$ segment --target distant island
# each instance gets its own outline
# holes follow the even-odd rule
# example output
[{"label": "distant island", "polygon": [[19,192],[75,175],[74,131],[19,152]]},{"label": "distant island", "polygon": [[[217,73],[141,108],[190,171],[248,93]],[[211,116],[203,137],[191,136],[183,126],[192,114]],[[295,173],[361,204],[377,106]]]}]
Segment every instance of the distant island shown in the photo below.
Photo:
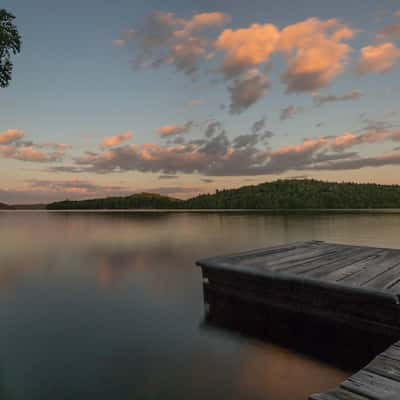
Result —
[{"label": "distant island", "polygon": [[0,202],[0,210],[12,210],[16,209],[14,207]]},{"label": "distant island", "polygon": [[389,185],[346,183],[336,183],[313,180],[277,180],[277,181],[255,185],[246,186],[236,189],[218,190],[213,194],[204,194],[186,200],[182,200],[157,194],[147,193],[134,194],[126,197],[113,197],[76,201],[67,200],[46,205],[48,210],[117,209],[263,209],[285,209],[289,210],[306,209],[369,209],[400,208],[400,185]]}]

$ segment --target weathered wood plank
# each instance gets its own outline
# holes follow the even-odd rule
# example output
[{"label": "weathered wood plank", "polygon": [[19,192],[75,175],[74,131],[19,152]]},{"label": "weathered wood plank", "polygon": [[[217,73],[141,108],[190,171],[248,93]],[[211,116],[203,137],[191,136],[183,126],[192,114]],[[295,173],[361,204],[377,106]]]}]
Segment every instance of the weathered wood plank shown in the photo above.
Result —
[{"label": "weathered wood plank", "polygon": [[400,262],[400,253],[394,252],[390,250],[385,250],[377,252],[377,257],[369,260],[366,265],[357,272],[351,275],[347,276],[340,280],[343,284],[348,284],[356,286],[363,286],[367,283],[375,278],[380,274],[391,268],[396,264],[397,260]]},{"label": "weathered wood plank", "polygon": [[[309,245],[305,246],[300,246],[283,252],[270,254],[253,255],[251,258],[247,258],[240,261],[252,266],[265,264],[274,265],[277,263],[282,262],[282,260],[288,259],[288,260],[292,259],[296,260],[297,259],[307,258],[307,254],[312,254],[315,252],[323,252],[326,246],[316,245]],[[237,262],[234,258],[233,262]]]},{"label": "weathered wood plank", "polygon": [[324,280],[334,282],[339,282],[344,280],[356,274],[362,273],[372,263],[380,257],[382,257],[382,251],[378,251],[365,259],[355,262],[349,264],[339,269],[329,272],[324,275]]},{"label": "weathered wood plank", "polygon": [[[370,364],[365,367],[365,370],[387,378],[400,382],[400,362],[398,359],[394,359],[385,355],[385,353],[382,353],[373,360]],[[400,397],[400,391],[399,394]]]},{"label": "weathered wood plank", "polygon": [[343,382],[340,386],[341,387],[351,392],[373,399],[379,399],[396,400],[400,398],[400,382],[387,378],[365,370],[361,370]]},{"label": "weathered wood plank", "polygon": [[296,248],[303,248],[308,246],[312,246],[321,243],[316,241],[305,241],[303,242],[298,242],[290,243],[268,247],[269,248],[254,249],[237,253],[226,255],[222,257],[213,257],[216,258],[223,258],[228,260],[232,262],[235,261],[235,262],[250,258],[256,256],[262,256],[271,254],[282,253],[286,251],[289,251]]},{"label": "weathered wood plank", "polygon": [[305,260],[293,261],[289,263],[279,265],[279,268],[276,268],[276,271],[283,273],[294,273],[294,274],[320,267],[327,264],[327,263],[336,261],[339,257],[343,257],[348,254],[355,250],[349,248],[345,249],[333,248],[331,252],[324,253],[319,256],[317,256],[311,260]]},{"label": "weathered wood plank", "polygon": [[356,394],[356,393],[348,391],[344,389],[335,389],[327,392],[325,393],[321,393],[312,395],[308,398],[311,400],[370,400],[370,398]]},{"label": "weathered wood plank", "polygon": [[310,275],[314,270],[318,270],[322,268],[326,269],[331,268],[335,269],[341,267],[348,261],[350,257],[358,256],[362,253],[361,249],[349,247],[347,248],[339,248],[333,253],[316,259],[311,262],[307,262],[295,263],[285,269],[280,270],[283,272],[284,271],[288,273],[299,275]]},{"label": "weathered wood plank", "polygon": [[301,252],[297,252],[292,254],[284,255],[274,259],[269,258],[258,260],[254,263],[253,261],[248,264],[257,268],[261,268],[266,269],[270,271],[278,271],[292,266],[309,262],[321,257],[325,257],[329,255],[333,254],[339,251],[335,246],[320,246],[317,248],[310,248]]},{"label": "weathered wood plank", "polygon": [[325,280],[326,274],[340,270],[342,270],[349,266],[353,265],[355,263],[364,262],[376,254],[376,250],[362,249],[358,249],[346,257],[343,261],[332,263],[329,265],[324,265],[319,268],[315,270],[312,270],[306,273],[307,277],[320,278]]},{"label": "weathered wood plank", "polygon": [[400,258],[393,255],[390,263],[390,267],[386,269],[378,274],[373,278],[363,284],[364,287],[375,288],[379,289],[384,290],[389,287],[396,282],[399,276],[400,272]]}]

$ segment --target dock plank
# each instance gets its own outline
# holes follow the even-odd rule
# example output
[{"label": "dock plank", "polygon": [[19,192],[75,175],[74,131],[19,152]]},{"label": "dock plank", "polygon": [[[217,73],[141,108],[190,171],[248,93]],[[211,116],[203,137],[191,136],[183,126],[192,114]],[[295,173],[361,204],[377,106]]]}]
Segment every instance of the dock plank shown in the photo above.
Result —
[{"label": "dock plank", "polygon": [[391,285],[396,282],[399,276],[400,272],[400,260],[397,256],[393,256],[390,261],[390,267],[380,272],[372,279],[363,284],[364,288],[365,287],[375,288],[383,290],[390,288]]},{"label": "dock plank", "polygon": [[399,254],[390,250],[380,251],[377,258],[371,260],[366,264],[364,268],[360,269],[357,273],[346,277],[341,280],[342,283],[357,286],[364,286],[382,274],[394,267],[400,260]]},{"label": "dock plank", "polygon": [[384,256],[384,251],[376,251],[374,254],[361,261],[351,263],[347,265],[342,268],[329,272],[324,275],[324,279],[329,281],[336,282],[344,281],[355,275],[365,273],[364,271],[368,268],[371,263],[379,262],[379,259]]},{"label": "dock plank", "polygon": [[320,247],[311,249],[311,248],[301,252],[290,254],[273,259],[268,258],[264,260],[258,260],[255,262],[251,262],[251,265],[258,268],[262,268],[266,269],[270,271],[277,271],[292,267],[299,264],[308,263],[317,259],[321,257],[325,257],[338,252],[338,249],[334,246],[320,246]]},{"label": "dock plank", "polygon": [[363,250],[356,250],[342,261],[340,262],[322,266],[318,269],[307,272],[307,276],[315,278],[321,278],[325,280],[325,276],[330,273],[333,272],[345,269],[345,268],[360,262],[366,262],[369,258],[374,256],[376,254],[376,250],[361,249]]},{"label": "dock plank", "polygon": [[311,400],[371,400],[370,398],[363,396],[357,394],[353,392],[350,392],[344,389],[339,388],[327,392],[325,393],[321,393],[312,395],[308,398]]},{"label": "dock plank", "polygon": [[344,263],[348,262],[349,257],[359,256],[362,251],[356,248],[349,247],[347,248],[337,248],[335,252],[331,254],[325,255],[311,262],[305,262],[293,263],[280,271],[288,272],[287,273],[299,275],[300,274],[304,275],[311,274],[315,270],[323,268],[338,268],[342,267]]}]

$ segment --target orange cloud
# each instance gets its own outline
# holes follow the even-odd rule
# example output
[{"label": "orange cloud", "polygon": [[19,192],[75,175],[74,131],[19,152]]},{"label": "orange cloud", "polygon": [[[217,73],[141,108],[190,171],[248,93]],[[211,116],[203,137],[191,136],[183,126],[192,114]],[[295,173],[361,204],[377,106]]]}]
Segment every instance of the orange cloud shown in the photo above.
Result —
[{"label": "orange cloud", "polygon": [[169,125],[164,126],[157,129],[157,133],[162,137],[167,137],[186,133],[191,129],[193,125],[193,121],[189,121],[183,125],[179,125],[175,124]]},{"label": "orange cloud", "polygon": [[182,29],[174,31],[174,36],[179,37],[189,35],[193,33],[198,32],[210,27],[220,27],[225,25],[230,21],[230,17],[220,12],[213,12],[209,13],[203,13],[195,14],[190,20],[186,20],[182,19],[178,20],[182,24]]},{"label": "orange cloud", "polygon": [[343,72],[345,63],[351,47],[343,41],[352,39],[357,32],[334,19],[323,21],[316,18],[311,18],[304,21],[287,26],[280,31],[274,24],[253,24],[249,27],[235,30],[229,29],[224,30],[213,44],[215,48],[224,53],[222,68],[225,75],[229,77],[239,73],[248,68],[268,62],[274,53],[281,52],[285,54],[288,66],[287,70],[282,76],[282,81],[287,85],[287,92],[310,91],[326,86],[338,75]]},{"label": "orange cloud", "polygon": [[278,156],[291,154],[295,153],[299,154],[304,153],[313,152],[325,146],[328,142],[328,140],[324,138],[317,139],[308,139],[304,140],[303,144],[291,146],[284,146],[272,153],[273,156]]},{"label": "orange cloud", "polygon": [[253,67],[268,61],[271,55],[275,52],[279,37],[279,31],[274,25],[270,24],[258,25],[260,24],[253,24],[249,27],[235,30],[229,29],[224,30],[215,42],[214,47],[218,50],[223,51],[225,54],[222,67],[225,74],[231,76],[239,72],[248,67]]},{"label": "orange cloud", "polygon": [[281,79],[287,86],[287,92],[291,92],[312,91],[326,86],[338,75],[343,72],[345,63],[348,55],[351,49],[349,45],[342,41],[352,39],[356,32],[340,23],[335,19],[323,21],[316,18],[311,18],[304,21],[285,27],[281,32],[280,40],[278,46],[280,50],[285,53],[288,66],[287,71],[282,75]]},{"label": "orange cloud", "polygon": [[7,145],[12,143],[21,139],[25,136],[23,132],[15,129],[10,129],[6,131],[1,133],[0,134],[0,145]]},{"label": "orange cloud", "polygon": [[0,146],[0,156],[6,158],[18,160],[22,161],[39,162],[52,162],[59,161],[64,157],[64,152],[60,152],[56,151],[51,153],[47,153],[32,147],[24,147],[4,146]]},{"label": "orange cloud", "polygon": [[132,139],[133,135],[131,132],[127,132],[122,134],[106,138],[102,141],[101,146],[103,148],[108,148],[116,146],[124,142],[128,141]]},{"label": "orange cloud", "polygon": [[373,45],[362,48],[360,56],[358,63],[357,70],[358,74],[363,75],[369,73],[383,73],[387,72],[393,68],[400,59],[400,49],[390,42],[388,42],[378,45]]}]

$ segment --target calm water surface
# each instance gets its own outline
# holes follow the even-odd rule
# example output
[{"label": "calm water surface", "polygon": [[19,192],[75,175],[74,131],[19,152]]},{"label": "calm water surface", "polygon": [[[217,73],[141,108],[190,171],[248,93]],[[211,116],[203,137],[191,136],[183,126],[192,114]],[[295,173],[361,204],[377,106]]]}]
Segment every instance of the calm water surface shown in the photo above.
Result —
[{"label": "calm water surface", "polygon": [[205,328],[200,269],[193,266],[196,259],[217,254],[300,240],[314,239],[357,244],[400,248],[400,215],[296,215],[286,216],[255,214],[181,213],[57,213],[0,212],[0,399],[174,399],[247,399],[304,400],[311,393],[325,390],[339,383],[349,374],[323,362],[270,343],[223,330]]}]

